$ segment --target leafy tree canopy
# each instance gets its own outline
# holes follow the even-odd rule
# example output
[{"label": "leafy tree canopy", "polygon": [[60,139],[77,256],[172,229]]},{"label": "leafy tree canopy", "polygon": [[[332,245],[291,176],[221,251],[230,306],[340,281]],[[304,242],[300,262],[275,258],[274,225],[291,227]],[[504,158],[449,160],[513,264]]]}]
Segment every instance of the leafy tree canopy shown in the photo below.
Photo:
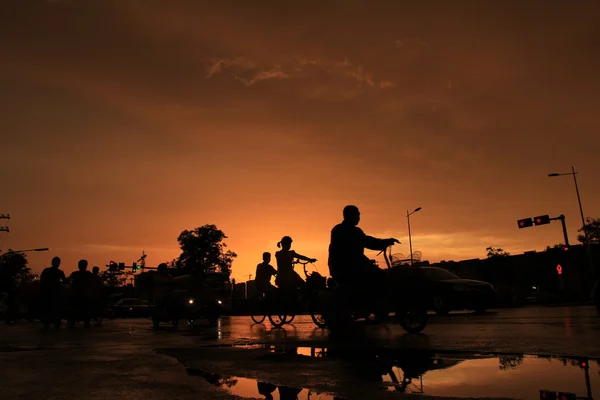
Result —
[{"label": "leafy tree canopy", "polygon": [[585,235],[587,232],[588,239],[590,244],[600,244],[600,217],[595,219],[589,218],[586,219],[586,224],[582,228],[577,231],[582,233],[578,237],[578,241],[585,244]]},{"label": "leafy tree canopy", "polygon": [[191,230],[183,230],[179,236],[178,240],[182,252],[178,259],[174,260],[171,264],[177,267],[190,269],[191,271],[212,272],[221,272],[230,275],[232,263],[237,254],[230,250],[227,250],[227,246],[224,240],[228,238],[222,231],[212,224],[208,224]]},{"label": "leafy tree canopy", "polygon": [[507,257],[511,254],[505,251],[501,248],[495,248],[490,246],[486,248],[488,258]]},{"label": "leafy tree canopy", "polygon": [[12,252],[10,249],[5,253],[0,256],[0,287],[4,290],[14,284],[16,276],[19,276],[24,279],[30,279],[30,268],[27,267],[28,262],[25,254],[16,252]]}]

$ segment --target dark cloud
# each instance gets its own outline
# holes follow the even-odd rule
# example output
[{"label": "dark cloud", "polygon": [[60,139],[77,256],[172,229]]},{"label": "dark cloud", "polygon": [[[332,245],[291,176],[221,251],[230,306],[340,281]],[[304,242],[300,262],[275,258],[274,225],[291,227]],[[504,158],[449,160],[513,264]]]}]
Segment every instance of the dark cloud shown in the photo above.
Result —
[{"label": "dark cloud", "polygon": [[[599,7],[591,1],[421,1],[168,1],[140,0],[52,1],[5,1],[0,28],[0,101],[4,147],[9,155],[0,160],[0,176],[9,195],[3,198],[12,213],[35,215],[44,227],[29,216],[21,231],[35,230],[37,239],[65,248],[131,249],[139,245],[133,226],[167,225],[149,239],[165,258],[179,230],[197,223],[222,221],[241,253],[259,252],[296,221],[290,210],[316,213],[297,228],[312,245],[327,241],[328,224],[338,220],[338,205],[355,201],[364,204],[367,228],[393,232],[404,208],[422,205],[425,211],[420,215],[423,240],[433,247],[437,240],[447,254],[451,246],[462,247],[451,253],[473,256],[468,240],[505,242],[515,247],[513,219],[544,209],[577,217],[568,182],[547,181],[546,173],[576,163],[582,171],[582,190],[592,216],[600,198],[591,172],[600,170],[597,154],[598,134]],[[266,231],[258,236],[236,221],[249,218]],[[542,247],[556,237],[542,232],[532,247]],[[130,228],[115,233],[110,227],[124,221]],[[42,205],[58,216],[43,217]],[[148,215],[161,215],[160,222],[150,222]],[[97,225],[94,235],[80,233]],[[431,248],[430,257],[446,257]],[[452,232],[463,232],[461,240],[452,237]]]}]

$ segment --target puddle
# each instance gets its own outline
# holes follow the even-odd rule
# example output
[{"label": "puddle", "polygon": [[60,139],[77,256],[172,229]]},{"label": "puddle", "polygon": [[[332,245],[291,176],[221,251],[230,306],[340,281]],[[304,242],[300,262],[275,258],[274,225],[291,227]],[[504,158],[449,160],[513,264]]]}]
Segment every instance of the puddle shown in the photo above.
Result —
[{"label": "puddle", "polygon": [[[561,393],[568,394],[563,399],[575,398],[592,399],[594,393],[600,397],[600,364],[596,361],[545,358],[533,356],[517,356],[495,357],[483,356],[478,359],[472,359],[457,357],[443,357],[433,358],[426,371],[411,374],[410,367],[392,366],[383,380],[389,390],[410,393],[421,393],[434,396],[469,397],[497,397],[536,400],[543,398],[552,398],[551,393]],[[541,391],[550,391],[545,397]],[[561,395],[557,400],[563,400]]]},{"label": "puddle", "polygon": [[325,357],[327,352],[327,348],[311,347],[303,347],[275,345],[255,344],[235,344],[230,347],[241,349],[252,350],[257,350],[262,349],[266,350],[270,353],[287,354],[303,356],[320,358],[321,357]]},{"label": "puddle", "polygon": [[269,353],[310,357],[335,359],[343,363],[354,376],[366,385],[373,383],[375,388],[392,392],[422,394],[432,396],[467,398],[483,398],[488,397],[533,400],[545,399],[550,400],[593,399],[594,394],[600,400],[600,361],[577,358],[563,358],[527,355],[505,355],[446,353],[438,353],[430,351],[412,351],[350,348],[346,349],[334,348],[304,347],[263,345],[248,345],[243,348],[262,349]]},{"label": "puddle", "polygon": [[223,376],[198,369],[190,368],[185,368],[189,375],[194,376],[202,377],[211,384],[226,390],[231,394],[236,396],[248,398],[261,398],[263,397],[274,400],[308,400],[312,399],[329,400],[345,400],[329,394],[321,393],[307,389],[299,389],[281,386],[246,378],[230,376]]}]

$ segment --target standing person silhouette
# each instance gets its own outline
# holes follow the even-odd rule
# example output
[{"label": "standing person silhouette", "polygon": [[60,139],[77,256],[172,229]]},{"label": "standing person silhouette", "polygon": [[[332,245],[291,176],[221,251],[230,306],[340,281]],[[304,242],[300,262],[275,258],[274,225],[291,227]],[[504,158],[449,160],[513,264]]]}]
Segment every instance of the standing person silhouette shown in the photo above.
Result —
[{"label": "standing person silhouette", "polygon": [[293,250],[290,249],[293,241],[291,237],[285,235],[277,245],[280,250],[275,253],[277,264],[277,274],[276,283],[280,288],[291,289],[296,289],[304,286],[305,283],[298,273],[295,272],[293,262],[295,258],[305,261],[312,262],[316,262],[317,260],[297,253]]},{"label": "standing person silhouette", "polygon": [[54,257],[51,262],[51,266],[44,269],[40,276],[40,283],[42,307],[42,321],[46,330],[52,321],[57,329],[59,328],[62,320],[62,284],[66,282],[66,278],[64,272],[60,269],[61,259],[58,257]]},{"label": "standing person silhouette", "polygon": [[94,275],[87,269],[88,265],[88,261],[83,259],[78,262],[78,270],[72,273],[69,278],[71,282],[71,301],[72,323],[73,323],[75,319],[81,318],[83,320],[85,328],[89,328],[90,324],[92,301],[92,292],[94,288]]}]

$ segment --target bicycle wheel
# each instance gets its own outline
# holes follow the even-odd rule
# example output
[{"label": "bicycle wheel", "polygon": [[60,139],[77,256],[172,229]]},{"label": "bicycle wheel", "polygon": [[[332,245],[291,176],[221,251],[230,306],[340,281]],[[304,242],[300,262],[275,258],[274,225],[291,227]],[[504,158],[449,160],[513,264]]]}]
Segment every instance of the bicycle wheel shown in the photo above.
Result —
[{"label": "bicycle wheel", "polygon": [[286,325],[287,324],[293,323],[292,322],[295,318],[295,314],[291,315],[287,315],[285,321]]},{"label": "bicycle wheel", "polygon": [[282,326],[286,323],[287,315],[285,314],[269,314],[268,317],[271,324],[276,328],[278,328]]},{"label": "bicycle wheel", "polygon": [[260,295],[256,295],[252,301],[250,306],[251,312],[251,318],[255,324],[261,324],[266,319],[267,315],[265,308],[265,298]]}]

